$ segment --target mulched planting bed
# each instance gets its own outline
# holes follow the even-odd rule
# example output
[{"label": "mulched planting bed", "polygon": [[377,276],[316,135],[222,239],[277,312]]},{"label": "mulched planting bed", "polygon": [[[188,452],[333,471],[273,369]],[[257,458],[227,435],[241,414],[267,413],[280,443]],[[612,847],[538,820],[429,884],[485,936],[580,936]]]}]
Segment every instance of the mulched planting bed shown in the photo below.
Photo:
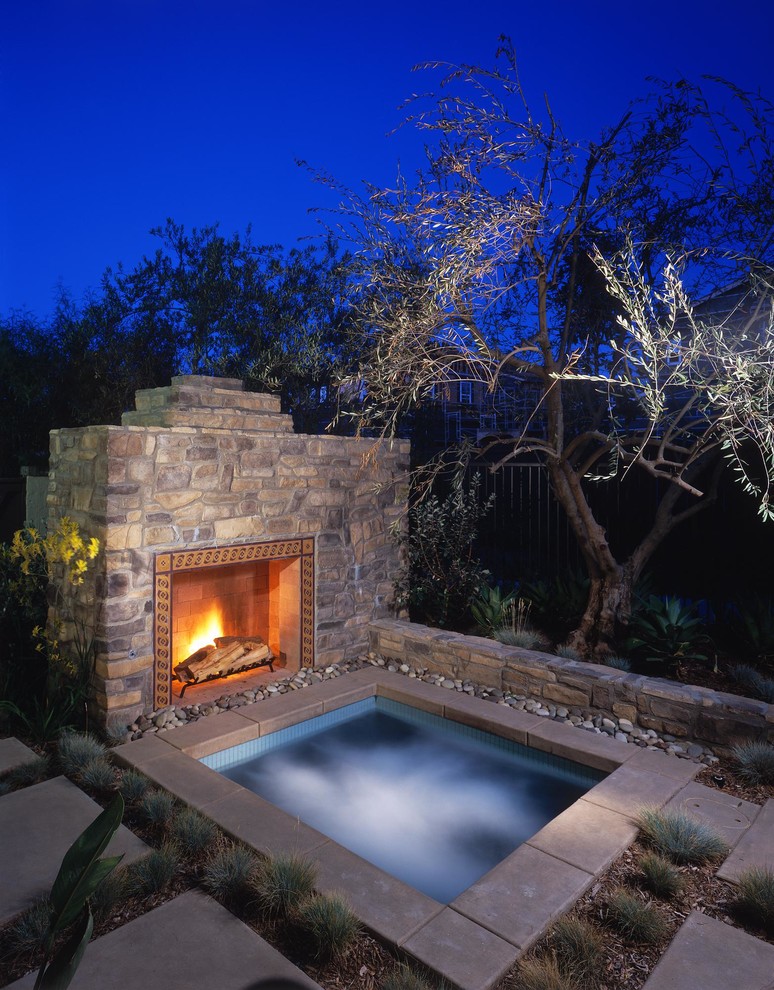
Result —
[{"label": "mulched planting bed", "polygon": [[[577,903],[571,913],[592,922],[602,935],[602,949],[600,963],[595,972],[595,979],[587,985],[587,990],[640,990],[655,966],[690,913],[696,910],[734,927],[741,928],[774,945],[764,932],[741,924],[733,912],[735,886],[714,876],[720,863],[678,866],[682,887],[681,892],[669,899],[659,898],[649,891],[643,879],[639,864],[644,854],[653,850],[642,842],[636,842],[600,877]],[[666,924],[665,935],[651,945],[621,937],[608,920],[608,905],[612,894],[620,888],[649,902]],[[730,762],[725,769],[729,781],[724,791],[762,804],[760,789],[736,786]],[[550,932],[531,949],[526,959],[545,958],[553,953]],[[500,990],[521,990],[522,983],[518,964],[500,984]],[[708,774],[716,770],[708,767]]]}]

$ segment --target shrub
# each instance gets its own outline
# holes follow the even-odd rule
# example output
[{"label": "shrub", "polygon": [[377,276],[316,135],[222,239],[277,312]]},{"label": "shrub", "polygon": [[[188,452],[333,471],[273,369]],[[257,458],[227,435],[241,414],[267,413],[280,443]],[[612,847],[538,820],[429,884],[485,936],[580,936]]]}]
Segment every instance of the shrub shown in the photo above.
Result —
[{"label": "shrub", "polygon": [[218,829],[213,822],[192,808],[186,807],[179,811],[172,821],[171,832],[174,839],[187,854],[195,857],[212,847],[218,835]]},{"label": "shrub", "polygon": [[559,640],[564,639],[570,631],[576,627],[585,610],[588,599],[590,583],[587,575],[580,570],[572,569],[549,580],[540,580],[523,584],[520,592],[532,604],[532,612],[538,625],[551,633]]},{"label": "shrub", "polygon": [[170,793],[164,790],[154,788],[146,791],[139,804],[139,810],[142,816],[148,824],[163,829],[168,828],[175,811],[175,799]]},{"label": "shrub", "polygon": [[421,975],[417,973],[405,964],[400,964],[383,979],[380,990],[433,990],[432,984]]},{"label": "shrub", "polygon": [[612,656],[604,658],[604,665],[624,672],[631,672],[632,668],[630,660],[624,657],[616,656]]},{"label": "shrub", "polygon": [[96,791],[105,791],[111,789],[115,783],[115,769],[105,757],[97,757],[84,765],[78,773],[78,781],[85,786]]},{"label": "shrub", "polygon": [[600,964],[602,949],[602,936],[594,925],[583,918],[573,915],[569,915],[558,919],[551,934],[551,943],[560,971],[566,976],[582,986],[593,986]]},{"label": "shrub", "polygon": [[494,631],[494,638],[499,642],[505,645],[517,647],[529,650],[534,650],[540,648],[544,643],[543,638],[537,633],[528,629],[514,629],[505,627]]},{"label": "shrub", "polygon": [[133,895],[148,898],[163,892],[173,880],[180,865],[179,851],[173,843],[165,843],[157,849],[153,849],[147,856],[134,862],[129,868],[128,890]]},{"label": "shrub", "polygon": [[740,686],[746,695],[770,704],[774,704],[774,680],[764,677],[755,668],[745,664],[739,664],[729,668],[729,674]]},{"label": "shrub", "polygon": [[484,581],[470,600],[470,610],[479,630],[483,635],[492,636],[496,630],[503,626],[506,620],[508,608],[513,601],[516,593],[515,588],[503,596],[502,588],[498,585],[491,587]]},{"label": "shrub", "polygon": [[113,871],[100,881],[90,899],[91,906],[97,922],[102,922],[109,918],[112,913],[126,898],[130,891],[130,882],[131,878],[130,867],[124,867]]},{"label": "shrub", "polygon": [[38,783],[46,779],[49,773],[50,762],[47,756],[36,756],[35,758],[10,770],[3,778],[3,783],[7,785],[7,790],[14,790]]},{"label": "shrub", "polygon": [[299,855],[283,855],[268,859],[261,864],[255,881],[256,899],[262,911],[270,917],[285,917],[297,911],[302,903],[312,895],[316,880],[316,867],[312,862]]},{"label": "shrub", "polygon": [[6,931],[6,940],[10,952],[19,955],[25,955],[36,951],[42,947],[48,934],[48,930],[52,912],[49,900],[45,897],[36,901],[26,910],[11,921]]},{"label": "shrub", "polygon": [[669,899],[678,894],[682,886],[682,880],[679,872],[671,862],[659,853],[652,852],[644,854],[639,862],[643,882],[655,895],[662,898]]},{"label": "shrub", "polygon": [[150,781],[146,776],[132,769],[129,769],[124,771],[118,785],[119,790],[127,804],[133,804],[141,800],[148,790],[150,786]]},{"label": "shrub", "polygon": [[656,849],[678,864],[691,863],[700,863],[722,857],[728,850],[727,844],[720,834],[710,825],[682,811],[643,809],[637,817],[637,823],[648,842]]},{"label": "shrub", "polygon": [[726,615],[729,639],[737,653],[751,658],[760,659],[774,656],[774,600],[758,595],[746,600],[738,600],[731,606]]},{"label": "shrub", "polygon": [[107,751],[102,742],[93,736],[85,733],[67,732],[61,735],[58,746],[58,756],[60,765],[65,773],[78,778],[83,768],[92,761],[100,757],[104,757]]},{"label": "shrub", "polygon": [[745,781],[753,785],[768,784],[774,784],[774,746],[764,742],[753,741],[732,747],[732,754],[739,767],[737,773]]},{"label": "shrub", "polygon": [[608,902],[607,919],[627,940],[636,943],[652,944],[661,940],[667,934],[668,926],[664,919],[655,910],[653,905],[622,889],[618,889],[611,896]]},{"label": "shrub", "polygon": [[540,958],[533,958],[522,961],[519,966],[518,974],[519,980],[518,984],[519,990],[573,990],[573,983],[563,975],[555,958],[548,956]]},{"label": "shrub", "polygon": [[442,499],[432,492],[419,499],[410,507],[408,531],[398,533],[397,538],[405,565],[399,572],[394,584],[394,602],[397,610],[409,608],[412,619],[434,626],[445,627],[459,625],[467,612],[471,599],[481,585],[483,570],[475,554],[475,542],[479,524],[493,503],[492,497],[482,505],[479,497],[480,475],[475,475],[467,486],[465,482],[464,466],[455,472],[450,493]]},{"label": "shrub", "polygon": [[326,894],[310,898],[300,906],[298,913],[298,921],[310,937],[315,947],[315,954],[318,959],[327,959],[339,957],[344,954],[360,932],[360,924],[343,898],[337,894]]},{"label": "shrub", "polygon": [[254,878],[258,864],[257,859],[253,852],[244,846],[238,844],[215,851],[203,868],[202,883],[206,890],[220,901],[234,904],[247,901],[250,897]]},{"label": "shrub", "polygon": [[676,664],[685,659],[706,660],[706,655],[697,651],[708,641],[701,618],[697,616],[694,608],[682,602],[679,598],[668,596],[662,599],[652,594],[642,607],[633,613],[629,626],[630,637],[625,645],[625,649],[644,661]]},{"label": "shrub", "polygon": [[744,871],[739,875],[737,892],[732,905],[734,912],[748,923],[765,931],[769,937],[774,937],[774,870],[767,868],[751,868]]},{"label": "shrub", "polygon": [[554,652],[557,657],[574,661],[581,661],[583,658],[578,651],[571,647],[566,645],[560,645],[555,648]]}]

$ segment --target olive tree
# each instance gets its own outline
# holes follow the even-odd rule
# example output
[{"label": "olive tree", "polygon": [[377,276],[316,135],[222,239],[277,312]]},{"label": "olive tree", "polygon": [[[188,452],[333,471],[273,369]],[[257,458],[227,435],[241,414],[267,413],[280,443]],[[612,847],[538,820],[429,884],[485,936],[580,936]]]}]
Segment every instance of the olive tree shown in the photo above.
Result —
[{"label": "olive tree", "polygon": [[[713,110],[703,89],[685,82],[657,85],[651,97],[633,105],[594,142],[568,138],[547,101],[537,112],[529,104],[519,80],[513,48],[504,39],[494,69],[433,63],[420,68],[442,76],[434,92],[409,100],[407,123],[416,126],[425,139],[426,163],[411,182],[402,175],[392,189],[367,186],[363,195],[343,191],[333,228],[355,244],[355,304],[360,334],[368,340],[368,355],[348,384],[366,396],[358,417],[359,430],[387,437],[399,429],[403,417],[423,402],[436,384],[458,376],[480,381],[493,390],[506,370],[535,385],[539,398],[526,430],[511,443],[506,459],[530,452],[540,458],[577,539],[591,581],[586,611],[568,643],[586,655],[606,653],[630,613],[633,587],[653,552],[674,528],[713,500],[720,469],[719,446],[682,430],[679,442],[690,449],[667,465],[646,457],[671,406],[643,419],[637,393],[609,380],[611,361],[629,345],[622,339],[611,347],[625,301],[602,291],[605,280],[589,259],[595,243],[611,254],[625,248],[628,238],[638,244],[638,264],[644,284],[652,284],[669,253],[688,259],[685,271],[696,291],[706,291],[743,271],[742,257],[765,262],[772,252],[772,204],[771,104],[716,80],[704,84],[728,101],[728,110]],[[619,560],[587,497],[594,478],[625,469],[653,471],[666,481],[647,531],[635,550]]]}]

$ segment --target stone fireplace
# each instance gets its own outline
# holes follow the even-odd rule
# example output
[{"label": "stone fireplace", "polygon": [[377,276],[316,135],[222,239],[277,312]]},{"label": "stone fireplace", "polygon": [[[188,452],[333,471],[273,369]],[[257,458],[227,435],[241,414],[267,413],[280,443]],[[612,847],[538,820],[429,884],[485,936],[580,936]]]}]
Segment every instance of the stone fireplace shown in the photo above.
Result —
[{"label": "stone fireplace", "polygon": [[[64,607],[50,621],[75,618],[94,636],[96,655],[92,704],[100,723],[123,728],[144,711],[175,703],[179,694],[173,668],[206,637],[261,636],[279,662],[278,677],[304,666],[336,662],[366,649],[368,621],[386,615],[398,558],[389,529],[403,516],[408,465],[408,443],[375,449],[373,442],[341,437],[296,435],[276,396],[245,392],[241,381],[181,375],[167,387],[137,392],[136,410],[124,414],[121,426],[100,426],[52,431],[49,491],[49,526],[69,515],[88,536],[97,536],[103,547],[85,584],[74,593],[63,584]],[[66,620],[58,633],[63,644],[74,631]]]}]

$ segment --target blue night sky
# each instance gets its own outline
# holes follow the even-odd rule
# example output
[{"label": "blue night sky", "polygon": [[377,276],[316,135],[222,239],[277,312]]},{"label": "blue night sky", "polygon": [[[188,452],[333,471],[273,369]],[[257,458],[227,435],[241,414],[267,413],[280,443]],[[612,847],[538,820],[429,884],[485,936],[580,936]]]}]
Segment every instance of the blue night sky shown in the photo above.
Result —
[{"label": "blue night sky", "polygon": [[702,73],[724,76],[742,87],[774,97],[774,4],[755,0],[736,6],[714,0],[634,4],[604,0],[556,0],[552,3],[395,0],[391,3],[267,3],[251,0],[5,0],[0,31],[0,110],[5,147],[0,160],[0,312],[24,308],[42,317],[48,314],[59,281],[79,299],[108,266],[123,261],[130,268],[156,247],[147,230],[171,217],[188,228],[220,222],[224,234],[253,225],[253,241],[291,246],[319,229],[307,209],[334,204],[294,161],[303,158],[352,187],[364,180],[389,185],[399,162],[407,174],[421,159],[421,137],[408,129],[387,135],[400,121],[399,103],[431,82],[409,71],[416,62],[437,59],[491,65],[501,32],[514,38],[524,87],[537,100],[545,90],[568,135],[589,139],[621,115],[630,99],[647,92],[646,76],[698,78]]}]

